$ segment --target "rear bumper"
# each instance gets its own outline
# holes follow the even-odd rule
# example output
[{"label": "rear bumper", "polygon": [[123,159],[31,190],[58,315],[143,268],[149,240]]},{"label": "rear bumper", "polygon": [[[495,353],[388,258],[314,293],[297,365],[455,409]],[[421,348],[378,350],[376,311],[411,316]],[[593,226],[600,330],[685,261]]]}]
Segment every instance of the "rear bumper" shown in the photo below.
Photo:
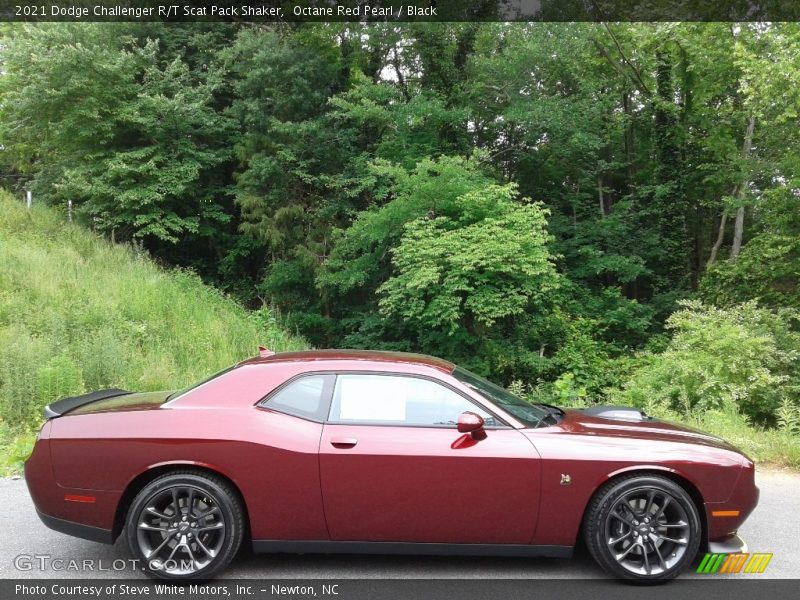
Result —
[{"label": "rear bumper", "polygon": [[109,544],[113,544],[114,538],[112,531],[100,528],[56,518],[45,514],[37,509],[37,513],[42,522],[49,528],[62,533],[92,541]]},{"label": "rear bumper", "polygon": [[44,524],[57,531],[95,541],[113,543],[112,533],[116,512],[122,492],[113,492],[63,487],[56,482],[50,459],[49,434],[54,422],[48,421],[44,426],[31,454],[24,466],[25,480],[36,511]]},{"label": "rear bumper", "polygon": [[749,551],[747,543],[742,538],[735,534],[727,540],[721,541],[708,542],[708,552],[714,554],[721,554],[748,553]]}]

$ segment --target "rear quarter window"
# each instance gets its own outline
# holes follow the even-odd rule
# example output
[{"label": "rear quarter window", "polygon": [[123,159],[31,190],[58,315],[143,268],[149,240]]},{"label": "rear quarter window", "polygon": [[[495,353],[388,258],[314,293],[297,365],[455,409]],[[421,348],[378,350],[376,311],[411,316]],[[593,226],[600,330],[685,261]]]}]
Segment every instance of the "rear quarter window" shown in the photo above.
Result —
[{"label": "rear quarter window", "polygon": [[335,374],[311,374],[298,377],[285,384],[262,401],[260,406],[287,414],[315,421],[324,421],[327,414],[328,406],[327,402],[335,380]]}]

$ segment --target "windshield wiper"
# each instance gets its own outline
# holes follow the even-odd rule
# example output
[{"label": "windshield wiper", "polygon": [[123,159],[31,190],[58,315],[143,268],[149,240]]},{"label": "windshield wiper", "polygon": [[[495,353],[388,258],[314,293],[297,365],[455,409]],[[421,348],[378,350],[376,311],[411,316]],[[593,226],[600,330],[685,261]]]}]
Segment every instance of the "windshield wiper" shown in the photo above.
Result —
[{"label": "windshield wiper", "polygon": [[[541,403],[536,403],[533,405],[544,409],[547,413],[538,426],[542,426],[543,424],[550,425],[556,424],[565,416],[565,412],[561,409],[552,405]],[[553,421],[550,424],[545,422],[549,419]]]},{"label": "windshield wiper", "polygon": [[534,405],[544,408],[549,414],[554,414],[562,417],[566,414],[562,409],[556,406],[548,404],[540,403],[535,403]]}]

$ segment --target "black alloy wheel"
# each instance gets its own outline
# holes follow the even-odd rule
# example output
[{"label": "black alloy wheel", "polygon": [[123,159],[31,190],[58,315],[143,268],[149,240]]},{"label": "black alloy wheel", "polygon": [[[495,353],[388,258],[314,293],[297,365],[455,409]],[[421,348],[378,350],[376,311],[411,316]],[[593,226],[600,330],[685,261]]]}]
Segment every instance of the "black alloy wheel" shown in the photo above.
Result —
[{"label": "black alloy wheel", "polygon": [[587,511],[584,526],[585,539],[591,554],[604,570],[617,577],[640,582],[656,582],[672,579],[682,572],[695,558],[701,541],[702,527],[697,509],[692,499],[682,487],[670,479],[654,475],[633,475],[614,480],[603,486],[594,496]]},{"label": "black alloy wheel", "polygon": [[244,526],[243,511],[238,496],[224,480],[213,475],[198,472],[184,471],[166,474],[155,479],[138,493],[129,509],[126,528],[128,541],[131,551],[147,574],[162,579],[207,579],[226,567],[237,553],[242,541]]}]

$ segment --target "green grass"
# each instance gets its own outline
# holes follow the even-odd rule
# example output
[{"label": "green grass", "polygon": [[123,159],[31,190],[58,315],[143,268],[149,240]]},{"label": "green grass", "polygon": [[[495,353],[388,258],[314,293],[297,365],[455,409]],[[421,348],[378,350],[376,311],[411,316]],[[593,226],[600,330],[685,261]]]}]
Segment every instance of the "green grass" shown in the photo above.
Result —
[{"label": "green grass", "polygon": [[251,313],[189,272],[163,269],[150,260],[145,253],[131,246],[113,245],[83,227],[67,223],[55,210],[39,206],[29,211],[19,202],[0,190],[0,472],[17,470],[29,450],[32,436],[40,424],[42,407],[60,397],[108,387],[145,391],[182,388],[256,352],[259,343],[279,351],[305,348],[305,341],[284,331],[266,309]]},{"label": "green grass", "polygon": [[669,411],[645,410],[650,414],[685,424],[711,434],[721,437],[741,450],[760,466],[786,467],[793,469],[800,469],[800,432],[793,429],[780,428],[768,429],[751,425],[741,414],[730,408],[726,410],[710,410],[698,415],[683,417]]}]

